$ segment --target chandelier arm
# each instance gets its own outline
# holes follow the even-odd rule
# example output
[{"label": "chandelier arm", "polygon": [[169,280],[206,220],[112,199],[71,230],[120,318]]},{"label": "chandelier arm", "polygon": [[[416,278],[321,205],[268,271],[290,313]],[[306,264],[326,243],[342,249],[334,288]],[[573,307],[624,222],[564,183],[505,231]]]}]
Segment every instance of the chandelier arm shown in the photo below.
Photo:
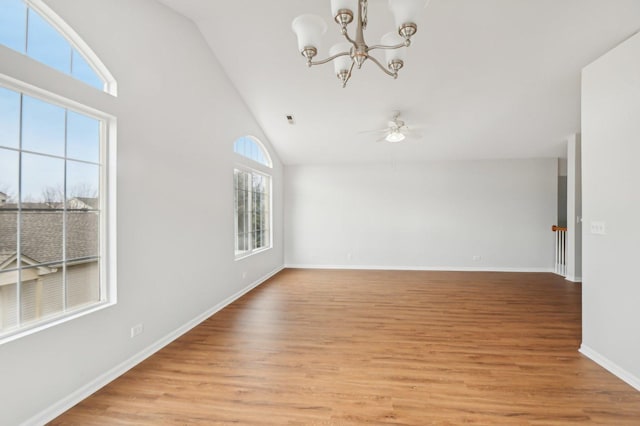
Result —
[{"label": "chandelier arm", "polygon": [[397,72],[391,72],[382,65],[376,58],[372,56],[368,56],[368,58],[376,64],[377,64],[380,69],[388,75],[392,77],[397,78]]},{"label": "chandelier arm", "polygon": [[352,44],[355,47],[357,47],[357,42],[351,38],[345,28],[343,32],[342,30],[342,34],[348,42]]},{"label": "chandelier arm", "polygon": [[350,52],[343,52],[336,54],[329,57],[325,59],[316,61],[309,61],[308,64],[311,65],[321,65],[329,62],[339,57],[344,56],[350,56]]},{"label": "chandelier arm", "polygon": [[397,49],[408,46],[407,42],[404,42],[399,44],[390,46],[388,45],[375,45],[368,47],[368,51],[370,51],[376,49],[383,49],[392,50]]}]

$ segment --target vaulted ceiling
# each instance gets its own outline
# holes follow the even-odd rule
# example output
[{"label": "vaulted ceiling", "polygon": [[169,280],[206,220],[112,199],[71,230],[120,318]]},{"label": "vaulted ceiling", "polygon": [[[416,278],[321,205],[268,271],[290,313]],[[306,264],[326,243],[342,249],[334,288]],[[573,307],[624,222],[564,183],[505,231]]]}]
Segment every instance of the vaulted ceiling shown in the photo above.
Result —
[{"label": "vaulted ceiling", "polygon": [[[327,57],[329,47],[340,40],[338,26],[332,20],[329,0],[237,0],[229,1],[191,0],[159,0],[164,4],[193,20],[285,164],[348,162],[369,162],[564,156],[565,137],[580,130],[580,69],[640,30],[640,0],[431,0],[418,22],[419,27],[397,80],[387,77],[370,61],[354,73],[346,89],[341,87],[331,64],[308,68],[299,52],[290,21],[299,14],[312,13],[323,16],[329,27],[318,57]],[[386,0],[369,0],[369,25],[365,33],[368,44],[377,44],[383,34],[395,27]],[[396,109],[409,127],[420,127],[421,138],[412,138],[400,143],[376,142],[378,135],[361,131],[384,128]],[[286,121],[288,113],[294,116],[295,125]]]}]

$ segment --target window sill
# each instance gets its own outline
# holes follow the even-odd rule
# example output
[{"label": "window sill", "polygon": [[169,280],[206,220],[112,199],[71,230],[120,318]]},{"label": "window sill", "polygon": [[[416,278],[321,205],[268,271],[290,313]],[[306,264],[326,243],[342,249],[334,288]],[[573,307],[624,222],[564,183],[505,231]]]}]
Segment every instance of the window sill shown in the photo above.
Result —
[{"label": "window sill", "polygon": [[248,253],[244,253],[239,255],[236,255],[234,260],[237,261],[244,259],[245,259],[254,255],[265,252],[272,249],[272,245],[268,247],[263,248],[255,250],[254,250]]},{"label": "window sill", "polygon": [[55,326],[107,308],[116,304],[116,301],[106,301],[94,305],[69,312],[64,315],[52,318],[39,323],[16,330],[4,336],[0,337],[0,346],[4,344],[38,332]]}]

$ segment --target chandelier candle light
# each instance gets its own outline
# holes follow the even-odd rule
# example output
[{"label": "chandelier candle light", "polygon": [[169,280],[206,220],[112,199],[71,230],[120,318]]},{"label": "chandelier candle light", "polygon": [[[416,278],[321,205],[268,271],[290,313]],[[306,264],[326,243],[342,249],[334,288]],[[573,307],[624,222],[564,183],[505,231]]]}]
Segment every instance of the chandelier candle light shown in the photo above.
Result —
[{"label": "chandelier candle light", "polygon": [[[391,32],[384,35],[381,40],[381,44],[368,46],[364,39],[364,31],[367,25],[367,0],[331,0],[331,7],[334,20],[341,26],[341,33],[347,41],[331,46],[329,57],[323,60],[313,61],[318,52],[318,48],[322,35],[327,31],[327,25],[320,16],[307,14],[301,15],[292,21],[292,29],[296,33],[298,41],[298,49],[307,60],[307,66],[324,64],[333,61],[336,75],[341,81],[344,88],[350,78],[355,65],[360,69],[365,61],[369,59],[388,75],[397,78],[398,72],[404,65],[404,48],[410,46],[412,37],[417,31],[416,17],[427,4],[427,0],[389,0],[389,7],[394,16],[397,32]],[[369,53],[376,49],[385,49],[387,67]],[[347,27],[356,18],[356,28],[355,39],[350,37]]]}]

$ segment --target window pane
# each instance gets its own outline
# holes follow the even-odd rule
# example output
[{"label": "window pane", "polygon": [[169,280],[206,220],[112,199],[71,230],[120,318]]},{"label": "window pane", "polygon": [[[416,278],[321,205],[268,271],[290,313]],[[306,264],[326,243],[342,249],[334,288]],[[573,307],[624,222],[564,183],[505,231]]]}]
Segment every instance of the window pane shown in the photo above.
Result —
[{"label": "window pane", "polygon": [[23,211],[21,215],[21,227],[20,231],[21,245],[21,262],[31,265],[53,262],[61,262],[63,259],[62,247],[63,247],[63,211]]},{"label": "window pane", "polygon": [[245,192],[240,190],[241,191],[237,191],[237,203],[236,207],[237,209],[237,213],[238,233],[242,233],[245,232],[244,224],[245,208],[244,209],[245,203]]},{"label": "window pane", "polygon": [[250,249],[249,244],[249,238],[250,234],[248,232],[243,234],[242,235],[242,239],[243,249],[244,251],[248,251]]},{"label": "window pane", "polygon": [[98,256],[99,252],[99,212],[95,210],[99,208],[99,166],[67,161],[67,206],[69,210],[66,216],[67,220],[66,235],[66,260]]},{"label": "window pane", "polygon": [[13,272],[0,272],[0,331],[7,331],[17,326],[17,302],[16,298],[17,294],[17,271]]},{"label": "window pane", "polygon": [[[40,315],[43,317],[47,317],[60,312],[64,309],[64,296],[62,279],[62,268],[60,267],[54,272],[41,275],[40,301]],[[51,272],[51,269],[47,269],[43,272]]]},{"label": "window pane", "polygon": [[52,267],[38,267],[26,268],[22,270],[22,279],[20,288],[21,321],[26,324],[35,322],[58,313],[64,309],[63,296],[64,298],[63,283],[63,270],[61,266],[56,268]]},{"label": "window pane", "polygon": [[6,270],[16,268],[17,266],[14,260],[17,253],[17,211],[6,211],[0,210],[0,270]]},{"label": "window pane", "polygon": [[235,152],[243,156],[268,167],[271,167],[267,159],[267,156],[265,152],[258,142],[251,137],[245,136],[237,139],[234,143],[234,152]]},{"label": "window pane", "polygon": [[23,96],[22,142],[22,149],[32,151],[55,155],[63,156],[65,148],[64,146],[65,138],[65,109],[28,96]]},{"label": "window pane", "polygon": [[15,263],[10,264],[11,259],[17,252],[17,202],[16,197],[18,185],[18,153],[0,148],[0,268],[5,270],[16,267]]},{"label": "window pane", "polygon": [[254,159],[252,160],[257,161],[257,150],[255,144],[251,143],[250,146],[250,153],[249,158]]},{"label": "window pane", "polygon": [[100,166],[67,160],[67,208],[72,209],[84,210],[99,209],[99,180]]},{"label": "window pane", "polygon": [[262,232],[264,232],[264,243],[265,247],[269,247],[271,245],[270,240],[270,232],[268,229]]},{"label": "window pane", "polygon": [[99,162],[100,158],[100,121],[96,119],[74,112],[68,110],[67,115],[67,157],[85,161]]},{"label": "window pane", "polygon": [[64,198],[64,160],[30,154],[23,154],[22,163],[22,186],[23,190],[21,222],[21,246],[23,261],[32,264],[37,264],[62,260],[63,234],[63,214],[61,210]]},{"label": "window pane", "polygon": [[262,177],[261,175],[253,174],[252,177],[252,188],[251,186],[252,191],[257,191],[259,187]]},{"label": "window pane", "polygon": [[73,49],[72,54],[72,64],[71,75],[76,78],[92,86],[101,90],[104,90],[104,84],[102,80],[91,67],[86,61],[83,56],[79,54],[77,50]]},{"label": "window pane", "polygon": [[246,189],[246,173],[242,172],[238,172],[238,187],[241,191]]},{"label": "window pane", "polygon": [[64,160],[39,155],[24,153],[22,157],[22,198],[23,208],[62,208],[62,204],[64,199]]},{"label": "window pane", "polygon": [[21,0],[0,0],[0,43],[21,53],[25,53],[26,33],[26,25],[27,9],[25,3]]},{"label": "window pane", "polygon": [[0,209],[16,208],[18,188],[18,174],[19,156],[18,152],[12,151],[6,149],[0,148]]},{"label": "window pane", "polygon": [[20,115],[20,94],[16,92],[0,87],[0,146],[19,148]]},{"label": "window pane", "polygon": [[97,257],[99,254],[99,212],[93,211],[79,212],[81,211],[69,211],[66,215],[67,224],[66,233],[66,256],[68,260],[90,257]]},{"label": "window pane", "polygon": [[88,261],[67,266],[66,274],[67,308],[75,308],[95,303],[100,301],[99,264],[98,260],[94,259]]},{"label": "window pane", "polygon": [[65,38],[38,14],[30,8],[28,14],[28,30],[27,55],[49,66],[68,74],[71,72],[71,47]]}]

